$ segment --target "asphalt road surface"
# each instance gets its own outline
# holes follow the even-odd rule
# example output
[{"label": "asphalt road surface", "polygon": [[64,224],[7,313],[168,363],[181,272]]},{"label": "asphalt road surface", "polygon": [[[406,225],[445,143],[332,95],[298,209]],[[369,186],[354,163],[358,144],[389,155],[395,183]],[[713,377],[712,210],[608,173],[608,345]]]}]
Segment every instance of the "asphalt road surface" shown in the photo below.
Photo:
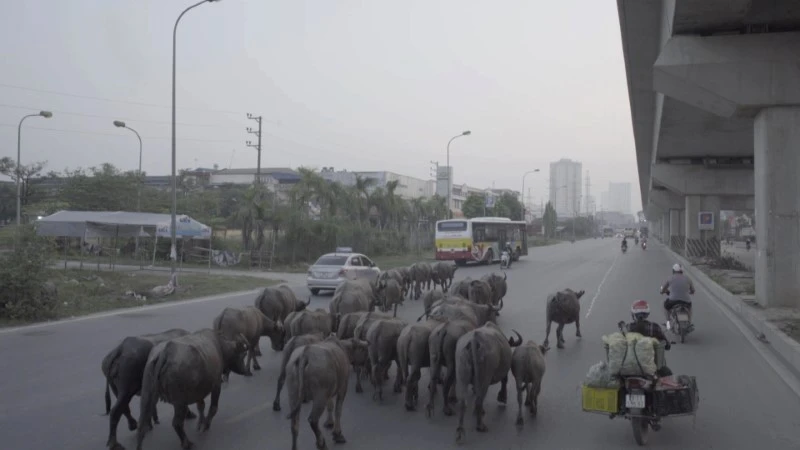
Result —
[{"label": "asphalt road surface", "polygon": [[[545,336],[544,303],[548,292],[568,287],[587,290],[582,302],[583,340],[575,339],[575,326],[565,328],[566,349],[556,350],[554,330],[540,399],[539,416],[520,429],[514,425],[517,409],[513,384],[509,384],[509,406],[499,406],[496,401],[497,386],[491,387],[486,402],[488,433],[476,433],[470,408],[467,413],[465,446],[473,448],[613,449],[636,448],[629,422],[581,412],[579,386],[588,368],[603,358],[600,336],[615,331],[616,321],[629,319],[629,306],[636,298],[649,300],[660,322],[658,286],[669,273],[673,262],[656,242],[646,251],[634,247],[622,256],[617,239],[599,239],[535,249],[509,270],[509,292],[498,324],[505,330],[518,329],[524,338],[542,342]],[[255,295],[247,294],[20,330],[0,331],[0,360],[3,368],[0,383],[0,446],[4,449],[38,449],[82,450],[103,448],[107,438],[108,418],[102,415],[104,382],[99,366],[104,355],[124,337],[179,327],[191,330],[208,326],[224,306],[250,305]],[[701,400],[697,417],[665,420],[661,431],[651,435],[650,446],[661,449],[800,449],[800,401],[714,302],[701,290],[694,299],[697,330],[666,354],[672,371],[697,375]],[[286,393],[282,397],[283,411],[278,414],[271,409],[280,356],[263,343],[262,371],[249,378],[233,375],[222,391],[219,411],[208,433],[201,435],[194,430],[194,421],[187,422],[187,433],[198,449],[235,450],[291,448]],[[386,394],[383,405],[372,401],[372,388],[367,382],[364,394],[354,394],[351,383],[341,420],[347,443],[335,447],[345,449],[455,448],[456,418],[442,416],[440,399],[433,419],[426,419],[423,409],[411,413],[404,409],[401,395]],[[180,449],[179,440],[170,425],[171,406],[159,404],[161,423],[145,440],[146,449]],[[305,420],[310,408],[305,404],[301,412],[300,449],[314,449],[313,435]],[[421,302],[407,301],[401,309],[402,318],[413,321],[421,312]],[[135,433],[128,431],[123,418],[118,431],[120,442],[128,448],[135,447]],[[499,267],[460,268],[457,277],[477,276]],[[428,401],[425,369],[420,384],[420,405]],[[326,307],[331,296],[314,297],[312,307]],[[138,397],[130,404],[138,418]],[[329,431],[324,431],[329,447],[334,448]],[[297,286],[297,292],[306,297],[305,287]]]}]

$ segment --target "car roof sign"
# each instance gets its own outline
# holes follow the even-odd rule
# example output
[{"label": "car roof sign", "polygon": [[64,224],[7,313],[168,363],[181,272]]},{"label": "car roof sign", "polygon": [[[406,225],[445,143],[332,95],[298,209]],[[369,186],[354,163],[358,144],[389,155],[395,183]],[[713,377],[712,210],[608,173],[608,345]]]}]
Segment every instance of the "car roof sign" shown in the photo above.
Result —
[{"label": "car roof sign", "polygon": [[353,252],[352,247],[336,247],[335,253],[351,253]]}]

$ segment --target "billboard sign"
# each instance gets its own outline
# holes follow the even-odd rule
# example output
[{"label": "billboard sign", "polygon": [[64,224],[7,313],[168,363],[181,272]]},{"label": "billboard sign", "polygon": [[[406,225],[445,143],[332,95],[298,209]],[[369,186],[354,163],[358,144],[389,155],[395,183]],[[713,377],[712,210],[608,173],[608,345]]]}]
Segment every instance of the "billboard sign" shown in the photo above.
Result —
[{"label": "billboard sign", "polygon": [[698,214],[698,229],[702,231],[713,231],[715,228],[715,222],[714,213],[710,211],[699,211]]}]

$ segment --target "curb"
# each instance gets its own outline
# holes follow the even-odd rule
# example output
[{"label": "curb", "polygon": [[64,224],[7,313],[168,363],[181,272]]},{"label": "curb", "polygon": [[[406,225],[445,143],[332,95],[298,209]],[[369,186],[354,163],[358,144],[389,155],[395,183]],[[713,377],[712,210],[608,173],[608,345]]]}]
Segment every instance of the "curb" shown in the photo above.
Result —
[{"label": "curb", "polygon": [[665,250],[683,266],[690,275],[712,294],[712,298],[716,300],[742,320],[746,325],[766,347],[771,349],[793,373],[796,377],[800,378],[800,344],[785,334],[774,325],[763,317],[756,311],[746,305],[742,298],[729,292],[700,270],[694,267],[688,260],[676,253],[669,246],[664,245]]}]

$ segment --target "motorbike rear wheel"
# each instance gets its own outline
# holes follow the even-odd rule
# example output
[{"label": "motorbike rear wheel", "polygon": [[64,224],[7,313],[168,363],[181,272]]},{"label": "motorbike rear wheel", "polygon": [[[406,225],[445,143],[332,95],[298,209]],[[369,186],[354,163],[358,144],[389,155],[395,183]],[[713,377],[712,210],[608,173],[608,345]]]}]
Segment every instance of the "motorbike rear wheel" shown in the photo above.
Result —
[{"label": "motorbike rear wheel", "polygon": [[650,428],[650,424],[648,420],[643,418],[637,417],[632,417],[631,422],[634,436],[636,443],[640,446],[646,445],[649,437]]}]

